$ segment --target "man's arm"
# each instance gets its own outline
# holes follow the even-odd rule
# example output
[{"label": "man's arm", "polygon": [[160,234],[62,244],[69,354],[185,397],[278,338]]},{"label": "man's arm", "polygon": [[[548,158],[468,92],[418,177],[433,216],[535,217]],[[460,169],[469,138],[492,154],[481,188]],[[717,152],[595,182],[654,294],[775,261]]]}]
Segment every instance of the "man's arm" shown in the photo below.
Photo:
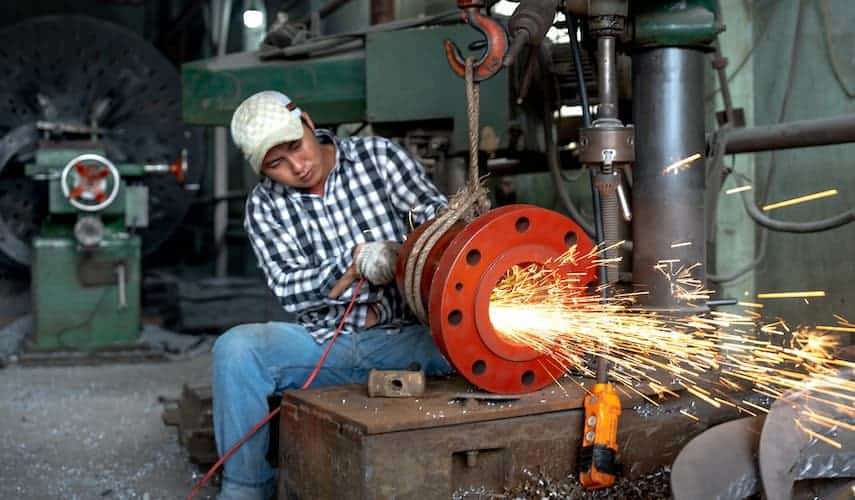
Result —
[{"label": "man's arm", "polygon": [[[253,192],[247,202],[245,226],[260,266],[264,272],[269,286],[286,310],[295,314],[327,307],[341,307],[351,300],[353,287],[349,287],[335,299],[329,296],[334,284],[344,276],[352,262],[352,249],[347,249],[340,254],[318,261],[304,254],[292,232],[297,229],[289,225],[266,200]],[[372,303],[378,301],[380,292],[365,285],[359,295],[356,303]],[[350,323],[361,326],[365,323],[365,310],[360,314],[356,309]]]},{"label": "man's arm", "polygon": [[374,149],[375,159],[381,172],[385,176],[392,203],[397,211],[405,218],[412,218],[414,225],[419,225],[435,217],[438,210],[447,206],[447,199],[428,178],[423,166],[413,159],[407,151],[393,142],[386,139],[377,138]]}]

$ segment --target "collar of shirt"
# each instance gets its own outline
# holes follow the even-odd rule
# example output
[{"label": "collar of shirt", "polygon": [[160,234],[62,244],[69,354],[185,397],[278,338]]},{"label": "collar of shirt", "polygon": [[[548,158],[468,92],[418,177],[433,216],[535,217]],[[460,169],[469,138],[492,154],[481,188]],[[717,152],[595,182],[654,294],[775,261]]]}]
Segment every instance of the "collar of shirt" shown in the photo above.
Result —
[{"label": "collar of shirt", "polygon": [[[346,139],[341,139],[336,136],[329,129],[315,128],[314,134],[321,144],[334,144],[336,152],[335,164],[329,174],[327,180],[341,167],[342,161],[342,157],[350,162],[358,161],[358,156],[354,149],[352,142]],[[274,181],[264,175],[260,182],[266,188],[278,194],[283,195],[300,197],[303,196],[315,196],[308,193]]]}]

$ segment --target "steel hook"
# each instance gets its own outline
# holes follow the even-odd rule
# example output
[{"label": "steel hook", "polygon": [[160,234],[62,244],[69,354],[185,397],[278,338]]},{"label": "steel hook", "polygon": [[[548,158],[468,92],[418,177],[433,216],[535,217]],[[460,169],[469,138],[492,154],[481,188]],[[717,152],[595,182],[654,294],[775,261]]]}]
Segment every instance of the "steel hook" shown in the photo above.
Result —
[{"label": "steel hook", "polygon": [[[502,67],[502,62],[508,49],[508,36],[503,26],[488,16],[483,15],[478,7],[466,7],[461,14],[464,21],[483,34],[485,38],[483,42],[486,46],[484,51],[474,64],[473,69],[473,79],[477,82],[489,79],[497,73]],[[465,60],[460,50],[454,42],[446,39],[444,45],[446,57],[453,72],[462,79],[465,75]]]}]

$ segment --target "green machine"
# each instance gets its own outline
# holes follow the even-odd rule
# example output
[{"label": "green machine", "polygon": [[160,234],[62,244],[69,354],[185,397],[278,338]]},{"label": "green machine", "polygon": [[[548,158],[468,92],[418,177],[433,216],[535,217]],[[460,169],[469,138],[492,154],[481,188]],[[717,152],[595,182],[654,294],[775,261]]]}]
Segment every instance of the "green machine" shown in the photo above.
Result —
[{"label": "green machine", "polygon": [[[141,329],[141,261],[148,254],[156,265],[156,250],[177,230],[198,189],[204,160],[204,141],[200,132],[187,127],[180,121],[180,88],[177,70],[146,40],[120,26],[82,16],[51,16],[29,19],[0,30],[0,46],[11,48],[3,56],[11,76],[0,81],[0,198],[0,279],[29,284],[34,330],[27,351],[93,351],[135,343]],[[188,171],[188,156],[194,160]]]},{"label": "green machine", "polygon": [[134,232],[148,225],[148,186],[140,183],[132,185],[127,180],[149,175],[174,174],[181,177],[187,169],[187,156],[184,152],[180,159],[170,164],[115,164],[107,157],[99,142],[42,143],[35,155],[35,162],[26,166],[26,176],[48,182],[48,214],[32,244],[33,257],[31,269],[35,335],[30,348],[34,350],[90,350],[133,343],[138,336],[140,328],[141,237]]}]

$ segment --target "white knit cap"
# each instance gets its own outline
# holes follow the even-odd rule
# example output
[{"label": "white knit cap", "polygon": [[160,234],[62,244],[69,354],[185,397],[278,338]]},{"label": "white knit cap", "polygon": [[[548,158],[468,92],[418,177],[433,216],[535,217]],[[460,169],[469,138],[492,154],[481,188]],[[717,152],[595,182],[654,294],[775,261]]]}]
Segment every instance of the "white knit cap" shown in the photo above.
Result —
[{"label": "white knit cap", "polygon": [[261,164],[267,152],[276,145],[299,139],[304,135],[301,120],[301,110],[284,94],[274,91],[263,91],[247,98],[237,108],[233,115],[231,123],[231,133],[234,141],[243,153],[255,173],[260,173]]}]

